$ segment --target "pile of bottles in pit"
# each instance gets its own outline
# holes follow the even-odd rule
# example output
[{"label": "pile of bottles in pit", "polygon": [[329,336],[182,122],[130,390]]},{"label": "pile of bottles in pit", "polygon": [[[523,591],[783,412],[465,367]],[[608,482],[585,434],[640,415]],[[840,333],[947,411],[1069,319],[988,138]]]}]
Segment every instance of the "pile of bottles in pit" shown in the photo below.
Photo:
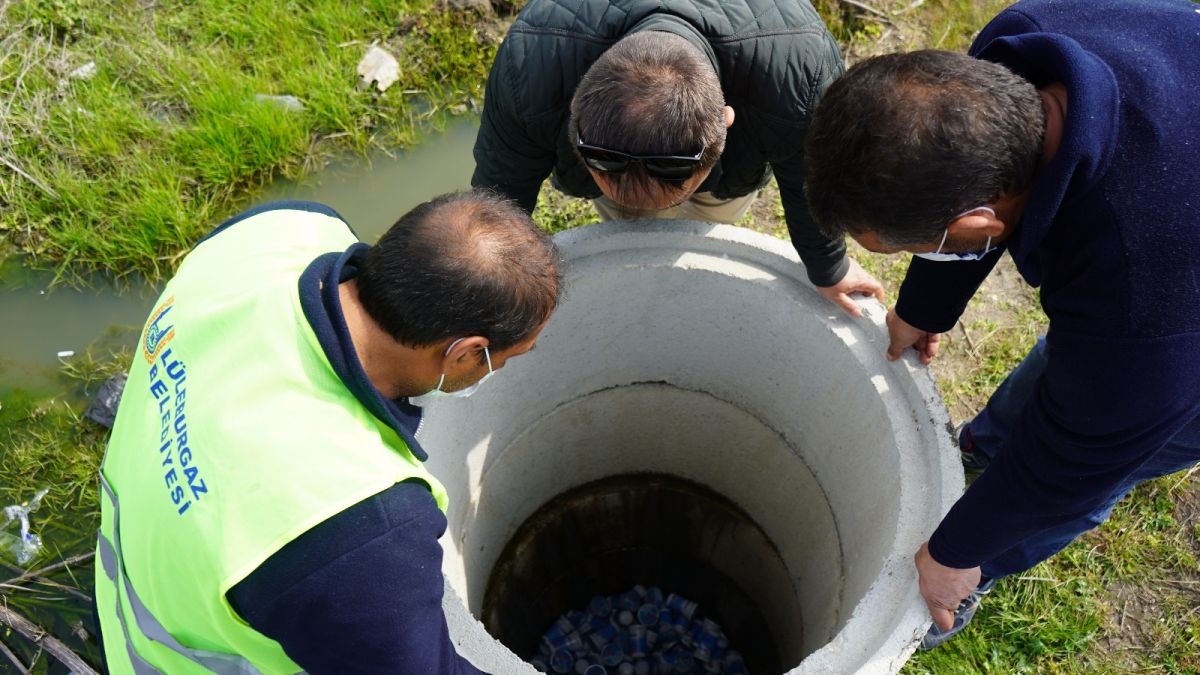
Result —
[{"label": "pile of bottles in pit", "polygon": [[729,643],[717,622],[696,616],[697,604],[673,593],[665,596],[659,588],[637,585],[631,590],[610,596],[593,596],[586,611],[572,610],[559,617],[542,636],[538,654],[529,660],[542,673],[558,675],[669,675],[678,674],[745,675],[746,671],[742,656],[729,648]]}]

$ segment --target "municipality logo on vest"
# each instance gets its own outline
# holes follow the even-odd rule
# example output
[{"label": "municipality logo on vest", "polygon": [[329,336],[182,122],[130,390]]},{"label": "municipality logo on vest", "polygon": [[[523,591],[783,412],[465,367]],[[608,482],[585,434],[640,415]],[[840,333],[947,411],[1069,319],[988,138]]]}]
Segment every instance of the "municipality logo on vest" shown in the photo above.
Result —
[{"label": "municipality logo on vest", "polygon": [[156,309],[147,323],[144,333],[142,348],[144,357],[148,364],[152,365],[162,351],[175,336],[174,324],[165,324],[163,320],[173,307],[174,297],[172,296]]},{"label": "municipality logo on vest", "polygon": [[147,376],[149,381],[148,391],[157,408],[158,436],[158,458],[163,479],[171,505],[181,516],[187,513],[193,502],[201,500],[210,491],[200,469],[200,459],[189,441],[187,411],[188,385],[187,366],[182,355],[174,353],[176,349],[169,347],[176,335],[175,325],[167,322],[167,316],[173,307],[174,299],[173,295],[156,309],[147,323],[142,343],[143,354],[150,366]]}]

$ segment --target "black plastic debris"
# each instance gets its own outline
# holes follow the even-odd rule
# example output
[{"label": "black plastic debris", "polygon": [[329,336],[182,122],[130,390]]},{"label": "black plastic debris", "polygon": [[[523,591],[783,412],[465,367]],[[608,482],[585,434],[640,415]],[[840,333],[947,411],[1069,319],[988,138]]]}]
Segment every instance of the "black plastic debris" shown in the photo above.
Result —
[{"label": "black plastic debris", "polygon": [[115,421],[115,417],[127,377],[126,373],[122,372],[110,378],[102,384],[84,414],[85,418],[105,427],[111,429]]}]

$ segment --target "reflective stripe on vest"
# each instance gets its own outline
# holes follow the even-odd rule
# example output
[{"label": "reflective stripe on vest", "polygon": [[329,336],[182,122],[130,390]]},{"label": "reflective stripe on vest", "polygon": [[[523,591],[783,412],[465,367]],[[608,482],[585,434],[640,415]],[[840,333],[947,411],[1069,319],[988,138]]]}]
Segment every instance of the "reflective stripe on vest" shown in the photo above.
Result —
[{"label": "reflective stripe on vest", "polygon": [[98,536],[98,548],[105,575],[117,588],[116,614],[125,638],[126,649],[136,674],[141,675],[156,675],[163,672],[147,662],[136,652],[130,639],[129,625],[120,601],[122,590],[132,607],[137,629],[148,639],[159,643],[210,671],[223,675],[262,675],[260,671],[245,659],[237,655],[190,649],[180,644],[161,624],[139,598],[125,572],[120,550],[120,512],[118,499],[101,472],[100,479],[102,491],[112,509],[114,542],[110,542],[101,532]]}]

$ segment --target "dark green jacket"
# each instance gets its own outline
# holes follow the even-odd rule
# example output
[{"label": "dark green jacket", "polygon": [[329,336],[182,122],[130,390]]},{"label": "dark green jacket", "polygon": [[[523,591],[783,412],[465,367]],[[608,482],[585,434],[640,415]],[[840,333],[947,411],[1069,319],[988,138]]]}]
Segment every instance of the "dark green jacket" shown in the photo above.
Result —
[{"label": "dark green jacket", "polygon": [[532,213],[541,184],[553,172],[554,185],[569,195],[594,199],[602,194],[574,152],[567,138],[570,100],[587,69],[610,46],[627,34],[648,30],[675,32],[707,53],[719,75],[727,104],[734,108],[736,116],[719,163],[699,189],[724,199],[749,194],[777,176],[790,235],[814,283],[825,287],[839,282],[847,270],[844,241],[830,241],[816,231],[803,192],[803,143],[808,120],[821,93],[844,70],[838,46],[808,0],[616,0],[531,0],[521,11],[498,52],[487,85],[482,124],[474,150],[476,165],[472,185],[497,189]]}]

